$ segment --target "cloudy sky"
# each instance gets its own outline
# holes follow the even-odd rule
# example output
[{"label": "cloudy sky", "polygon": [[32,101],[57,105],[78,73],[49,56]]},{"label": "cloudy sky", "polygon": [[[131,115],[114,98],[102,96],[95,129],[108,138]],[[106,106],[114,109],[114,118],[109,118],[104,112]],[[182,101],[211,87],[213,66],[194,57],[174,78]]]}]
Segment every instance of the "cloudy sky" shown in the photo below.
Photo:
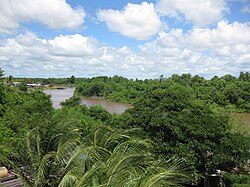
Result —
[{"label": "cloudy sky", "polygon": [[162,74],[167,77],[173,74],[189,73],[210,78],[216,75],[220,76],[230,74],[237,76],[242,71],[250,71],[250,0],[244,0],[131,0],[7,0],[0,0],[0,68],[4,69],[6,76],[23,77],[68,77],[72,75],[79,77],[90,77],[102,75],[112,76],[119,75],[131,78],[157,78]]}]

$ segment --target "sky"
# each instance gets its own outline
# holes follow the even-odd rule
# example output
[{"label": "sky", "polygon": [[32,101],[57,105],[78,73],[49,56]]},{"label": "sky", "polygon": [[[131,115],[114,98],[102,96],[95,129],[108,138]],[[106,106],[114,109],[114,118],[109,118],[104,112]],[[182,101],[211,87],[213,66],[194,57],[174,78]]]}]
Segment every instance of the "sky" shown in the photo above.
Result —
[{"label": "sky", "polygon": [[250,0],[137,0],[15,0],[0,0],[0,66],[5,72],[5,76],[22,77],[39,77],[43,78],[54,77],[69,77],[73,75],[77,77],[112,76],[116,75],[134,79],[157,78],[161,75],[168,77],[174,74],[188,73],[210,78],[216,75],[221,76],[228,74],[238,76],[240,72],[250,72]]}]

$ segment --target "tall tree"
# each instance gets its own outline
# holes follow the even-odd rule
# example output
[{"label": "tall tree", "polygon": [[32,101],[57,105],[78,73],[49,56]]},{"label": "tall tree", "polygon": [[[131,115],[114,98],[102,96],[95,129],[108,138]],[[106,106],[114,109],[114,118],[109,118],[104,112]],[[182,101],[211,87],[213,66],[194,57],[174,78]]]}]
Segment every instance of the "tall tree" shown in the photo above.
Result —
[{"label": "tall tree", "polygon": [[93,133],[89,134],[80,143],[79,134],[76,129],[69,130],[59,133],[53,134],[49,137],[44,137],[41,128],[37,127],[28,132],[21,151],[13,152],[13,156],[9,159],[0,154],[0,160],[5,163],[9,164],[13,167],[20,177],[25,185],[29,187],[55,186],[66,187],[73,187],[84,186],[88,187],[95,186],[111,187],[122,186],[136,186],[140,187],[159,186],[172,186],[172,184],[179,184],[186,181],[188,171],[185,163],[181,160],[176,160],[165,162],[168,167],[163,167],[158,161],[154,161],[149,151],[149,142],[142,140],[138,140],[132,139],[127,135],[106,127],[101,127],[95,130]]},{"label": "tall tree", "polygon": [[0,67],[0,79],[3,75],[4,77],[4,69],[3,71]]}]

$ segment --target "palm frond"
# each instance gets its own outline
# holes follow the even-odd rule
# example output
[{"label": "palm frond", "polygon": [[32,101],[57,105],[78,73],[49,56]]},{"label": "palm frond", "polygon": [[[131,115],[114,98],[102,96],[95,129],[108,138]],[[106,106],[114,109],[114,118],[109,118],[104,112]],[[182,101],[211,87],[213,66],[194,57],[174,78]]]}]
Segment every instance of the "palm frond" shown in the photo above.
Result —
[{"label": "palm frond", "polygon": [[59,187],[70,187],[75,186],[78,180],[79,176],[78,176],[72,171],[70,172],[69,172],[65,175],[64,176],[61,180],[58,186]]}]

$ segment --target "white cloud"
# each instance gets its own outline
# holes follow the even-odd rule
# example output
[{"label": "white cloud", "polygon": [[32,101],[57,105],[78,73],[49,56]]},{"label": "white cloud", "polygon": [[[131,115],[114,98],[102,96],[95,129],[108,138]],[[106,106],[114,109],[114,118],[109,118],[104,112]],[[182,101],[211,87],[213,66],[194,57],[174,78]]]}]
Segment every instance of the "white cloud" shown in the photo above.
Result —
[{"label": "white cloud", "polygon": [[244,13],[250,13],[250,4],[246,4],[246,6],[245,4],[241,11]]},{"label": "white cloud", "polygon": [[188,21],[197,26],[205,26],[220,20],[223,16],[224,13],[228,11],[228,7],[226,3],[226,0],[159,0],[158,4],[157,5],[157,9],[160,14],[166,16],[174,17],[178,19],[182,18],[183,17]]},{"label": "white cloud", "polygon": [[168,32],[160,32],[157,40],[157,44],[162,48],[166,47],[177,48],[175,47],[182,48],[188,48],[197,51],[201,51],[209,49],[213,49],[220,48],[224,46],[236,46],[241,44],[246,45],[250,45],[250,25],[236,22],[229,24],[228,22],[222,21],[217,24],[217,27],[213,29],[203,28],[194,28],[186,32],[181,29],[172,29]]},{"label": "white cloud", "polygon": [[188,31],[184,31],[181,29],[172,29],[167,32],[161,31],[156,39],[140,46],[139,52],[135,52],[127,46],[116,48],[99,43],[95,38],[83,36],[79,34],[69,35],[60,35],[48,40],[39,38],[33,33],[29,32],[23,35],[19,35],[15,37],[0,40],[0,63],[6,74],[15,76],[42,77],[65,77],[73,75],[83,77],[89,77],[101,75],[113,76],[115,74],[132,78],[156,78],[162,74],[169,76],[175,73],[186,73],[197,74],[209,78],[215,75],[221,76],[228,73],[236,75],[241,71],[250,71],[250,25],[236,22],[231,24],[227,22],[220,21],[214,29],[202,28],[194,28]]},{"label": "white cloud", "polygon": [[57,29],[62,28],[73,29],[79,27],[84,21],[85,13],[83,9],[74,9],[64,0],[10,0],[12,1],[6,0],[1,0],[0,13],[0,33],[10,33],[13,29],[17,29],[20,25],[21,22],[38,22],[51,28]]},{"label": "white cloud", "polygon": [[153,41],[140,46],[142,53],[147,60],[151,59],[161,64],[161,68],[170,74],[188,72],[194,74],[205,75],[210,77],[213,75],[222,75],[228,73],[235,75],[242,71],[250,71],[250,65],[250,27],[249,25],[236,22],[231,24],[222,21],[218,23],[217,27],[213,29],[203,28],[193,28],[192,30],[185,32],[180,29],[173,29],[168,32],[161,32],[156,40]]},{"label": "white cloud", "polygon": [[[135,54],[126,46],[119,48],[115,48],[103,45],[100,44],[95,38],[83,36],[79,34],[71,35],[61,35],[49,40],[38,38],[34,33],[28,32],[28,33],[11,38],[0,40],[0,62],[1,66],[5,71],[7,75],[34,77],[64,77],[73,75],[84,77],[89,77],[101,75],[107,75],[112,76],[116,74],[133,77],[138,75],[139,65],[137,69],[137,64],[141,62],[139,57]],[[126,63],[129,68],[126,72],[124,69]],[[129,70],[130,75],[126,74]]]},{"label": "white cloud", "polygon": [[79,34],[74,34],[76,35],[68,35],[64,36],[62,35],[58,36],[53,39],[48,41],[48,45],[49,43],[52,47],[52,51],[54,54],[61,55],[80,56],[91,55],[95,52],[96,48],[97,41],[93,38],[87,37],[85,37]]},{"label": "white cloud", "polygon": [[144,2],[140,4],[134,4],[128,3],[126,7],[121,11],[107,9],[109,10],[99,10],[97,13],[98,19],[103,22],[105,22],[111,31],[118,32],[125,36],[137,39],[139,40],[146,39],[153,35],[158,33],[161,29],[162,28],[162,24],[159,18],[156,13],[154,5],[151,3]]}]

